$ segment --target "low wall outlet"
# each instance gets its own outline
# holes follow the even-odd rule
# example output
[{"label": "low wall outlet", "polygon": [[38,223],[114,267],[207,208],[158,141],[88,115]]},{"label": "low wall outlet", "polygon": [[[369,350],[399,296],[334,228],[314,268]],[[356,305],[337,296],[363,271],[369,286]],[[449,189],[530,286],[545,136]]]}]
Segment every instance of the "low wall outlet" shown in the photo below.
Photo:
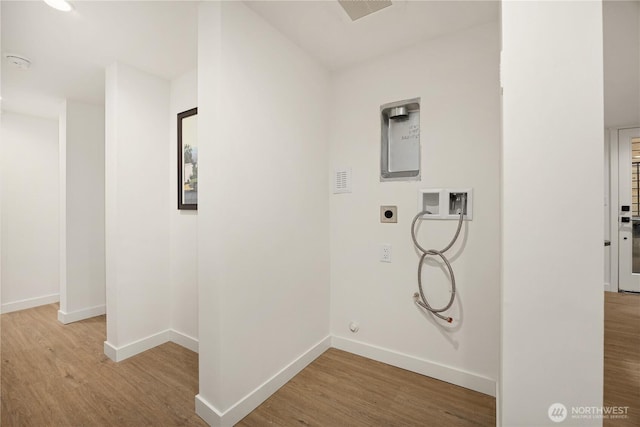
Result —
[{"label": "low wall outlet", "polygon": [[349,323],[349,328],[352,333],[357,333],[359,330],[359,326],[358,322],[353,321]]},{"label": "low wall outlet", "polygon": [[389,206],[380,206],[380,223],[397,223],[397,206],[387,205]]},{"label": "low wall outlet", "polygon": [[391,254],[392,248],[390,244],[382,244],[380,248],[380,261],[390,263],[391,261]]}]

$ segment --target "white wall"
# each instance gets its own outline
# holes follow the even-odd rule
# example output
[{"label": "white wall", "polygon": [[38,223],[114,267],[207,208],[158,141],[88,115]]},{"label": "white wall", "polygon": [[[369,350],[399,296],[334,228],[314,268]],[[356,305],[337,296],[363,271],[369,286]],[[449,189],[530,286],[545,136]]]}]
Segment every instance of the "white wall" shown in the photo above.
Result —
[{"label": "white wall", "polygon": [[0,156],[2,179],[2,270],[2,313],[57,301],[59,290],[58,181],[58,123],[53,120],[3,112],[1,125]]},{"label": "white wall", "polygon": [[[333,195],[331,199],[331,330],[339,347],[491,394],[495,393],[498,365],[499,323],[499,188],[500,130],[498,73],[499,65],[498,22],[419,44],[413,47],[337,73],[333,77],[331,108],[331,167],[352,167],[354,193]],[[425,313],[414,304],[413,294],[418,289],[416,273],[419,259],[410,237],[411,220],[418,211],[417,189],[430,187],[474,188],[473,220],[465,224],[461,238],[448,255],[453,262],[457,285],[457,300],[449,314],[455,319],[451,326]],[[380,105],[415,97],[421,97],[421,182],[380,182]],[[418,239],[427,247],[441,249],[453,238],[457,222],[438,220],[422,222]],[[442,307],[449,299],[449,283],[442,271],[431,263],[425,266],[423,273],[426,292],[434,306]],[[398,205],[398,224],[381,224],[379,220],[380,205]],[[392,244],[392,263],[379,262],[379,248],[382,243]],[[360,330],[355,334],[348,329],[351,321],[359,322]]]},{"label": "white wall", "polygon": [[162,79],[117,62],[106,70],[106,139],[105,144],[106,172],[106,281],[107,303],[107,341],[105,348],[111,358],[120,349],[138,340],[151,337],[146,342],[150,347],[166,339],[158,335],[170,328],[170,311],[169,214],[168,185],[169,155],[166,144],[169,127],[170,83]]},{"label": "white wall", "polygon": [[59,155],[60,165],[60,303],[59,320],[66,323],[105,313],[105,254],[104,241],[105,237],[104,200],[105,171],[104,144],[105,133],[104,124],[104,107],[68,100],[61,106]]},{"label": "white wall", "polygon": [[[308,56],[241,3],[227,2],[212,4],[205,2],[200,5],[199,70],[199,187],[198,240],[200,315],[200,391],[196,410],[212,424],[222,414],[223,425],[233,424],[275,390],[273,375],[281,380],[300,369],[328,345],[329,321],[329,238],[327,116],[328,79],[326,73]],[[303,362],[289,366],[303,354]]]},{"label": "white wall", "polygon": [[[500,420],[503,426],[532,426],[555,425],[547,415],[552,403],[563,403],[570,413],[573,407],[602,405],[603,381],[603,294],[602,290],[603,192],[603,105],[602,6],[601,2],[502,2],[503,164],[503,271],[501,406]],[[601,420],[575,420],[569,416],[562,425],[601,425]]]},{"label": "white wall", "polygon": [[198,337],[197,243],[197,211],[177,210],[177,114],[197,106],[197,70],[195,69],[171,81],[169,129],[169,187],[170,235],[170,271],[171,293],[171,328],[194,339]]},{"label": "white wall", "polygon": [[603,6],[604,48],[604,118],[606,127],[635,126],[640,124],[640,1],[605,1]]},{"label": "white wall", "polygon": [[[214,405],[219,407],[222,400],[221,326],[220,267],[221,262],[214,257],[214,246],[218,225],[214,216],[220,206],[220,199],[214,191],[220,188],[223,175],[219,173],[217,168],[199,167],[198,231],[197,240],[198,263],[199,393],[196,398],[196,413],[213,425],[219,425],[221,412]],[[198,126],[199,164],[218,164],[218,145],[213,143],[220,140],[220,101],[222,58],[222,2],[200,2],[198,12]]]}]

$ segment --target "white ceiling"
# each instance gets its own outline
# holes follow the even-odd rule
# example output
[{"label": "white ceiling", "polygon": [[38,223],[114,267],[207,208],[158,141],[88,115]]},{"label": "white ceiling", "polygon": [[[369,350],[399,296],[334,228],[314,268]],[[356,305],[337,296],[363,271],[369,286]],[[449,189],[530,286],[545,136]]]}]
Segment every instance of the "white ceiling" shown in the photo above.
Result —
[{"label": "white ceiling", "polygon": [[188,1],[135,2],[131,1],[71,1],[75,10],[67,13],[54,10],[41,1],[3,1],[1,5],[1,35],[2,53],[17,53],[32,60],[32,67],[26,71],[11,67],[2,56],[2,109],[39,116],[56,117],[60,102],[66,98],[101,104],[104,100],[104,68],[116,61],[122,61],[140,69],[168,79],[174,78],[197,66],[197,3]]},{"label": "white ceiling", "polygon": [[392,0],[392,5],[353,22],[336,0],[327,1],[246,1],[249,7],[331,70],[339,69],[416,43],[422,40],[434,38],[492,21],[497,21],[499,17],[499,1],[420,1]]},{"label": "white ceiling", "polygon": [[[2,57],[2,110],[56,118],[61,101],[67,98],[93,103],[104,103],[104,68],[117,60],[170,80],[197,66],[197,1],[89,1],[71,0],[74,10],[68,13],[57,11],[38,1],[1,1],[2,54],[13,53],[25,56],[34,62],[30,70],[23,71],[11,66]],[[394,1],[392,6],[353,22],[335,0],[319,1],[247,1],[248,6],[327,67],[334,70],[413,44],[421,40],[440,36],[498,18],[498,1]]]},{"label": "white ceiling", "polygon": [[[32,59],[33,65],[27,72],[13,67],[2,57],[2,110],[56,118],[60,102],[66,98],[93,103],[104,103],[104,68],[117,60],[168,79],[173,79],[197,65],[197,1],[71,1],[75,9],[68,13],[54,10],[41,1],[1,1],[2,54],[13,53]],[[335,0],[322,1],[247,1],[248,6],[332,71],[415,43],[419,40],[436,37],[498,18],[498,1],[394,1],[392,6],[353,22]]]},{"label": "white ceiling", "polygon": [[[1,109],[39,116],[57,117],[60,103],[66,98],[95,103],[104,103],[104,68],[117,60],[168,79],[172,79],[197,66],[197,1],[89,1],[71,0],[75,10],[65,13],[52,9],[42,1],[11,1],[1,0],[1,49],[3,54],[13,53],[29,57],[33,63],[31,69],[24,71],[11,66],[1,57]],[[319,1],[250,1],[245,3],[253,10],[330,70],[337,70],[416,43],[499,19],[499,5],[498,1],[416,1],[394,0],[391,6],[353,22],[336,0]],[[637,37],[616,33],[616,28],[639,27],[640,10],[637,2],[605,3],[605,38],[607,113],[608,125],[631,122],[629,118],[614,113],[621,110],[633,119],[635,110],[625,103],[630,87],[638,87],[637,75],[611,59],[617,51],[613,48],[621,44],[615,37],[628,41],[633,38],[633,50],[639,43]],[[616,16],[613,6],[627,9],[636,6],[635,13],[624,11]],[[621,25],[623,19],[634,20],[632,25]],[[627,49],[618,56],[626,57]]]}]

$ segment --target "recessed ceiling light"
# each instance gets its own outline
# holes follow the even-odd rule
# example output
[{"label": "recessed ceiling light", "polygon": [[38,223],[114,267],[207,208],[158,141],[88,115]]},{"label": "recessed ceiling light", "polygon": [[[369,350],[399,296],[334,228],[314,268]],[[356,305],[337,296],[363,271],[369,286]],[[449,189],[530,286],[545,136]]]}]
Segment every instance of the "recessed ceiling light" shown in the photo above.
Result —
[{"label": "recessed ceiling light", "polygon": [[5,57],[9,63],[22,70],[26,70],[30,68],[32,62],[28,59],[19,55],[13,54],[4,54]]},{"label": "recessed ceiling light", "polygon": [[58,10],[67,12],[72,10],[73,8],[70,3],[65,0],[44,0],[49,6],[53,8]]}]

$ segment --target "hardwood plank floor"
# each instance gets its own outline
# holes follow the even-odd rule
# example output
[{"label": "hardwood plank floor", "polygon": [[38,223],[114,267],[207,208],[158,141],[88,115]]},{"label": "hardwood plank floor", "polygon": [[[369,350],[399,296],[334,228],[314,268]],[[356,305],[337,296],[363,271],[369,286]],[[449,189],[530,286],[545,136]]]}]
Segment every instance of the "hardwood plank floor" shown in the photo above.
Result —
[{"label": "hardwood plank floor", "polygon": [[247,427],[272,425],[283,426],[350,426],[357,427],[386,426],[495,426],[495,398],[339,350],[329,349],[240,422],[236,426]]},{"label": "hardwood plank floor", "polygon": [[[2,426],[207,426],[194,412],[194,397],[197,392],[197,355],[171,342],[116,364],[104,356],[105,316],[65,325],[56,322],[57,305],[50,305],[1,315],[1,365],[0,386]],[[275,425],[280,426],[306,425],[324,427],[351,426],[495,426],[495,398],[331,348],[239,423],[240,427]],[[640,426],[640,295],[605,293],[605,370],[604,406],[629,406],[627,419],[604,419],[605,427]]]},{"label": "hardwood plank floor", "polygon": [[[433,426],[495,425],[495,400],[487,396],[336,350],[329,350],[239,423],[242,427],[269,425],[360,426]],[[604,419],[604,427],[640,427],[640,296],[605,292],[605,331],[604,406],[629,406],[626,419]]]},{"label": "hardwood plank floor", "polygon": [[604,427],[635,427],[640,426],[640,295],[605,292],[604,383],[604,406],[628,406],[627,419],[604,419]]},{"label": "hardwood plank floor", "polygon": [[53,426],[57,427],[78,426],[207,426],[205,422],[195,415],[194,397],[198,391],[198,355],[173,343],[167,343],[119,363],[113,362],[103,354],[103,343],[106,338],[105,316],[64,325],[56,321],[58,305],[52,304],[45,306],[1,315],[1,366],[0,385],[1,407],[0,422],[3,427]]},{"label": "hardwood plank floor", "polygon": [[[194,412],[194,397],[197,393],[197,354],[172,343],[165,344],[119,363],[114,363],[103,354],[103,343],[106,338],[105,316],[65,325],[56,321],[57,305],[53,304],[32,309],[1,315],[1,426],[207,426]],[[239,426],[293,425],[340,426],[392,426],[455,425],[495,425],[495,400],[488,396],[331,348],[241,422]]]}]

